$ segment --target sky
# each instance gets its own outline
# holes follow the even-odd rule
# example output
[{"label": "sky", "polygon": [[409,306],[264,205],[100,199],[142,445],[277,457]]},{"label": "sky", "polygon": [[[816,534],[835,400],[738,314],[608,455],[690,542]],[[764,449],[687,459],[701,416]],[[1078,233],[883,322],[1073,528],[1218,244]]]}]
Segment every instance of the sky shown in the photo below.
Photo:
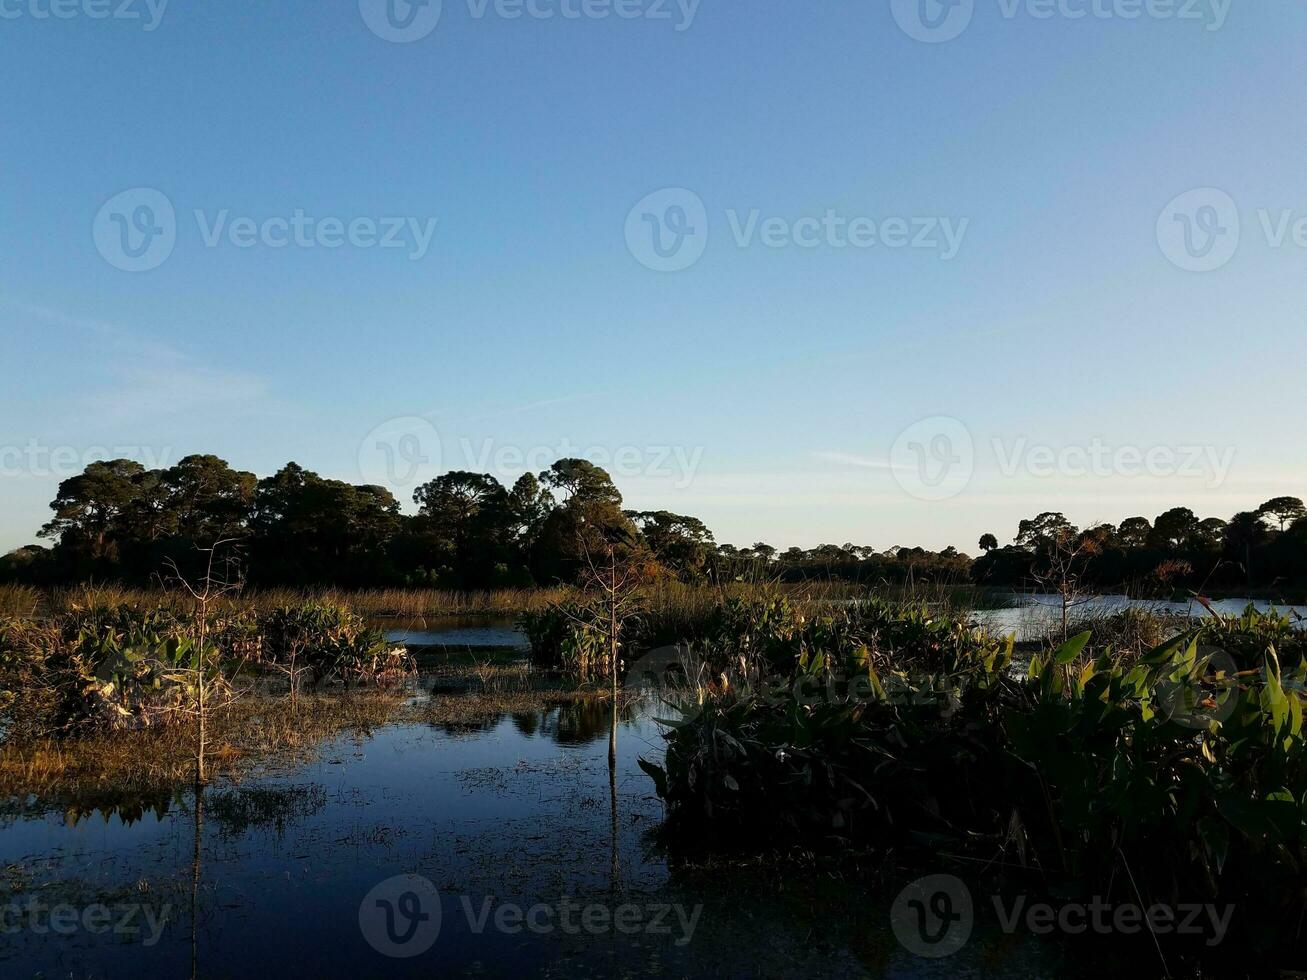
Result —
[{"label": "sky", "polygon": [[410,510],[413,485],[447,470],[489,471],[507,482],[560,456],[587,456],[609,469],[630,507],[698,515],[726,543],[954,546],[973,553],[983,531],[1010,541],[1021,518],[1056,509],[1081,526],[1181,506],[1222,518],[1278,495],[1307,496],[1307,449],[1295,431],[1307,408],[1307,118],[1302,111],[1307,5],[1243,0],[537,0],[277,0],[0,0],[0,341],[0,552],[34,541],[60,480],[109,455],[166,466],[191,453],[213,453],[264,477],[291,460],[329,477],[390,486]]}]

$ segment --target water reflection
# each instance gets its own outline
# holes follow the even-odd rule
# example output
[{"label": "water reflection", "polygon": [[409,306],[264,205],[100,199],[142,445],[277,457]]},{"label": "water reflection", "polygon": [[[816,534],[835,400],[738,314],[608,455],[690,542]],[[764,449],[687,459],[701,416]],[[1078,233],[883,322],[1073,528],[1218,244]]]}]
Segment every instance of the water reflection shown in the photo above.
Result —
[{"label": "water reflection", "polygon": [[[613,703],[609,696],[594,696],[547,701],[543,707],[526,710],[509,710],[478,715],[470,718],[430,723],[433,729],[455,738],[465,736],[493,732],[507,721],[519,735],[528,738],[546,738],[559,746],[586,746],[600,741],[609,736],[612,725]],[[622,724],[635,724],[641,713],[636,701],[624,701],[616,711],[617,721]]]},{"label": "water reflection", "polygon": [[18,821],[37,819],[53,813],[60,813],[64,826],[71,828],[93,820],[106,824],[129,826],[145,821],[156,822],[163,820],[183,798],[183,791],[141,791],[108,789],[79,793],[75,799],[64,796],[12,798],[0,803],[0,828]]},{"label": "water reflection", "polygon": [[271,829],[277,837],[283,837],[290,822],[304,819],[322,810],[326,804],[326,792],[322,786],[315,784],[297,785],[253,786],[219,790],[210,789],[207,794],[207,809],[223,835],[229,837],[241,836],[255,828]]},{"label": "water reflection", "polygon": [[[323,978],[465,976],[646,976],[855,975],[944,976],[960,971],[992,976],[1071,975],[1027,960],[1017,969],[981,970],[977,956],[965,956],[934,975],[904,964],[886,928],[883,906],[844,894],[821,903],[795,902],[792,881],[771,894],[723,868],[671,868],[649,839],[663,812],[636,760],[662,748],[650,705],[599,697],[505,711],[455,739],[425,724],[395,725],[331,741],[297,770],[187,792],[129,822],[82,819],[74,828],[49,815],[20,819],[0,835],[0,867],[21,863],[36,870],[36,887],[137,890],[174,904],[180,914],[164,941],[153,947],[85,934],[65,944],[34,935],[7,936],[0,950],[0,975],[161,978],[277,975]],[[527,908],[567,896],[578,903],[677,903],[704,907],[692,944],[659,935],[543,935],[468,927],[461,902],[479,909],[488,895]],[[441,891],[443,919],[437,947],[412,961],[382,959],[359,932],[359,909],[365,895],[391,876],[421,873]],[[881,951],[862,953],[869,934]]]},{"label": "water reflection", "polygon": [[388,640],[417,647],[527,650],[529,644],[515,617],[497,616],[449,616],[434,618],[389,618],[373,620],[374,624],[385,631]]}]

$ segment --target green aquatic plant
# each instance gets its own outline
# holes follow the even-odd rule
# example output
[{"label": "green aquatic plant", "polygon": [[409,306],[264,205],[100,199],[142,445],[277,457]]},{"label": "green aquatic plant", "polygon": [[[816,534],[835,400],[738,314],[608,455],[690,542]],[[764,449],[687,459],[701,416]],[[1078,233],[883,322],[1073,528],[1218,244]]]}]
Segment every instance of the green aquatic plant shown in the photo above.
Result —
[{"label": "green aquatic plant", "polygon": [[327,602],[309,602],[275,609],[260,619],[259,625],[266,657],[274,664],[288,665],[291,672],[293,690],[297,685],[294,678],[302,668],[315,685],[334,679],[347,684],[361,683],[383,684],[409,677],[416,671],[413,661],[405,648],[387,641],[384,632],[367,624],[362,618],[345,606]]},{"label": "green aquatic plant", "polygon": [[185,624],[169,611],[116,607],[66,613],[48,622],[14,619],[0,620],[0,707],[6,706],[10,736],[92,728],[131,728],[174,723],[187,706],[201,669],[205,680],[219,686],[224,683],[218,665],[206,662]]},{"label": "green aquatic plant", "polygon": [[543,610],[526,613],[519,622],[530,644],[532,665],[541,669],[565,671],[585,680],[609,675],[609,646],[600,609],[595,605],[577,601],[567,601]]},{"label": "green aquatic plant", "polygon": [[1304,909],[1302,883],[1307,873],[1307,747],[1302,730],[1307,671],[1296,652],[1286,661],[1272,639],[1296,650],[1298,635],[1285,635],[1281,620],[1256,614],[1193,626],[1140,656],[1121,656],[1083,632],[1017,670],[1009,644],[924,612],[871,606],[768,633],[795,654],[768,684],[722,684],[668,731],[665,765],[641,762],[668,807],[670,836],[730,847],[767,848],[781,843],[826,850],[858,845],[930,853],[938,849],[1089,894],[1120,893],[1130,879],[1153,900],[1235,902],[1256,942],[1292,934]]}]

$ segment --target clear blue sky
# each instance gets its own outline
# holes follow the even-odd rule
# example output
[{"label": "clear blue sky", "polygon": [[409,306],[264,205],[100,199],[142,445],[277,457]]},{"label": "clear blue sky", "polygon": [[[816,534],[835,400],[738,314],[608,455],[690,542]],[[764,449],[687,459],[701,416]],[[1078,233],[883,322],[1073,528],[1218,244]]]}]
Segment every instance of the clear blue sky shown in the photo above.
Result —
[{"label": "clear blue sky", "polygon": [[[1307,241],[1269,242],[1257,212],[1307,218],[1307,122],[1303,106],[1307,5],[1236,0],[1220,25],[1211,0],[1199,0],[1195,20],[1124,17],[1143,0],[1095,0],[1107,17],[1072,18],[1012,0],[976,0],[970,26],[947,43],[921,43],[898,26],[889,1],[702,0],[691,23],[672,1],[668,18],[509,18],[446,0],[436,29],[412,43],[389,43],[368,28],[357,2],[172,0],[152,31],[139,20],[91,18],[97,0],[68,0],[72,17],[43,18],[51,0],[0,0],[0,328],[5,350],[0,402],[0,550],[33,541],[61,474],[25,447],[84,457],[96,447],[132,447],[166,461],[210,451],[264,476],[291,459],[327,475],[360,481],[360,444],[388,418],[423,417],[440,433],[443,468],[472,468],[481,449],[632,448],[638,457],[617,480],[631,506],[698,514],[727,542],[906,544],[972,549],[983,530],[1010,539],[1018,518],[1052,508],[1083,524],[1183,505],[1221,518],[1280,493],[1307,496],[1307,451],[1297,430],[1307,410]],[[735,242],[729,211],[743,224],[755,208],[760,219],[938,217],[968,222],[954,258],[928,248],[779,247]],[[430,249],[359,247],[206,246],[202,225],[227,217],[436,218]],[[1212,272],[1181,270],[1159,244],[1158,217],[1179,194],[1208,186],[1228,193],[1242,218],[1238,251]],[[635,258],[624,233],[635,202],[665,187],[690,189],[707,209],[703,257],[679,272],[652,271]],[[156,189],[176,208],[176,247],[158,267],[132,274],[106,260],[92,231],[103,205],[123,190]],[[895,440],[919,419],[956,418],[974,443],[974,473],[944,500],[921,499]],[[1028,455],[1097,446],[1128,453],[1101,473]],[[1177,451],[1139,474],[1129,449]],[[1230,464],[1184,463],[1191,445]],[[688,476],[658,446],[698,460]],[[656,0],[624,0],[646,14]]]}]

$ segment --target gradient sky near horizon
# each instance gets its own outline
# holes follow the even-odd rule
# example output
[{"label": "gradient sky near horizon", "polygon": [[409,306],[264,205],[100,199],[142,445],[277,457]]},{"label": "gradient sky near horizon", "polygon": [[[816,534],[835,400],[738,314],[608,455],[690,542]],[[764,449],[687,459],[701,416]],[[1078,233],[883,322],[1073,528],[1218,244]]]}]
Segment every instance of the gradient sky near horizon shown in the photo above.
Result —
[{"label": "gradient sky near horizon", "polygon": [[[581,0],[536,0],[533,8],[444,0],[437,26],[406,44],[379,37],[374,0],[166,3],[153,30],[146,0],[129,0],[143,20],[91,17],[124,1],[64,0],[66,18],[46,17],[52,0],[0,0],[0,328],[5,354],[0,400],[0,551],[34,541],[59,481],[103,448],[162,464],[206,451],[266,476],[290,459],[330,477],[376,483],[379,451],[435,469],[494,470],[506,483],[534,461],[599,451],[631,507],[697,514],[727,543],[956,546],[973,552],[982,531],[1009,541],[1020,518],[1055,509],[1081,525],[1183,506],[1221,518],[1280,494],[1307,496],[1307,450],[1295,430],[1307,411],[1307,218],[1306,5],[1242,0],[966,0],[956,9],[925,0],[928,16],[971,18],[955,39],[927,44],[902,27],[917,1],[620,0],[631,18],[560,15]],[[410,248],[238,245],[227,232],[237,222],[295,216],[437,221],[428,249]],[[842,219],[898,219],[946,218],[966,231],[954,256],[916,247],[766,244],[763,222],[804,220],[805,237],[828,212]],[[123,191],[155,190],[176,209],[176,245],[156,268],[126,272],[105,256],[102,208]],[[706,221],[687,215],[703,254],[679,272],[649,269],[627,235],[632,208],[663,188],[681,189],[651,208],[669,232],[680,225],[666,202],[701,200]],[[1175,254],[1186,207],[1199,247]],[[760,228],[742,245],[735,234],[755,210]],[[941,488],[928,470],[951,465]]]}]

